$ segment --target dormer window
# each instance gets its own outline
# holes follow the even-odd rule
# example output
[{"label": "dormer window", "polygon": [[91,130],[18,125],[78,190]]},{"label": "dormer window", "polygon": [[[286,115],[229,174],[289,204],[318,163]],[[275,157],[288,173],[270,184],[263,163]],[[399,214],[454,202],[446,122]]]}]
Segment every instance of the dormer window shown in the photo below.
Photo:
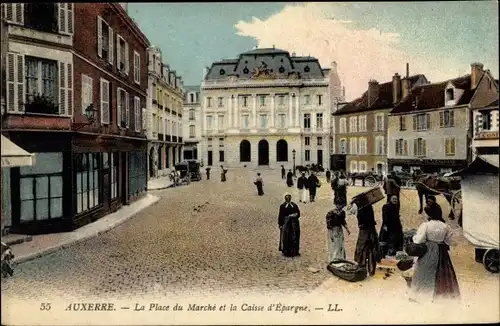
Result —
[{"label": "dormer window", "polygon": [[246,66],[243,71],[246,75],[247,74],[249,73],[249,70]]},{"label": "dormer window", "polygon": [[310,69],[307,65],[304,69],[304,72],[309,72],[310,70]]},{"label": "dormer window", "polygon": [[225,70],[224,69],[220,69],[220,75],[225,75]]},{"label": "dormer window", "polygon": [[281,66],[279,69],[280,74],[281,73],[284,73],[285,72],[285,68]]},{"label": "dormer window", "polygon": [[452,88],[448,88],[450,89],[446,89],[446,101],[450,101],[454,100],[454,89]]}]

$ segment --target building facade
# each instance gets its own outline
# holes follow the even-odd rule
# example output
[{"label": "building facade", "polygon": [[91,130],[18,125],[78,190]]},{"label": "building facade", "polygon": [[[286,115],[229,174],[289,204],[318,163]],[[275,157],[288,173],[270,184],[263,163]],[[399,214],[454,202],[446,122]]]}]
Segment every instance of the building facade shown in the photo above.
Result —
[{"label": "building facade", "polygon": [[427,79],[422,75],[408,76],[402,79],[399,74],[395,74],[392,82],[380,84],[374,80],[370,80],[368,84],[368,90],[359,98],[351,102],[339,105],[339,109],[334,113],[335,123],[335,159],[334,170],[342,170],[352,173],[374,172],[381,175],[387,172],[387,137],[388,115],[392,108],[404,98],[413,87],[427,83]]},{"label": "building facade", "polygon": [[203,152],[201,147],[202,131],[201,97],[200,86],[184,86],[185,93],[184,96],[183,119],[184,159],[192,159],[199,160],[199,155]]},{"label": "building facade", "polygon": [[413,89],[410,95],[392,110],[389,117],[389,150],[388,161],[390,169],[411,171],[417,169],[430,173],[437,172],[449,172],[463,168],[472,161],[473,117],[471,109],[478,106],[482,103],[490,103],[498,98],[498,90],[494,84],[494,79],[488,71],[484,71],[482,64],[471,64],[471,74],[439,83],[424,85]]},{"label": "building facade", "polygon": [[3,4],[3,12],[8,21],[9,45],[7,56],[7,109],[3,117],[2,130],[7,136],[27,150],[36,154],[36,164],[30,167],[12,168],[9,175],[10,198],[3,203],[8,204],[11,220],[10,231],[35,234],[71,230],[95,220],[140,196],[146,189],[146,168],[145,163],[147,144],[142,125],[141,108],[145,106],[147,84],[145,62],[148,41],[121,6],[110,3],[80,4],[56,3]]},{"label": "building facade", "polygon": [[207,72],[201,85],[203,126],[202,135],[203,161],[207,166],[250,167],[262,166],[272,168],[279,168],[282,164],[287,168],[292,168],[294,163],[298,165],[317,164],[327,166],[330,154],[330,128],[331,114],[329,69],[323,69],[316,58],[310,57],[299,57],[279,49],[256,49],[240,54],[238,58],[213,63]]},{"label": "building facade", "polygon": [[183,85],[182,78],[176,75],[175,71],[171,70],[169,65],[163,63],[161,51],[158,47],[153,47],[148,48],[148,93],[147,106],[145,114],[147,135],[148,139],[148,175],[149,179],[167,175],[169,170],[176,164],[182,160],[182,145],[183,141],[182,132],[182,121]]}]

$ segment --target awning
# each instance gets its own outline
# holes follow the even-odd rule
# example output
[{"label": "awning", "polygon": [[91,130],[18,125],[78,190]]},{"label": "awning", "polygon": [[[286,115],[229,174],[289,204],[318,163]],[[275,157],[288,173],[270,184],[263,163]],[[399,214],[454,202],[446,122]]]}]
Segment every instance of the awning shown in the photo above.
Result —
[{"label": "awning", "polygon": [[26,151],[14,143],[5,136],[1,135],[1,166],[2,168],[6,167],[7,168],[25,166],[31,166],[35,164],[35,154],[30,153]]},{"label": "awning", "polygon": [[498,175],[499,171],[499,160],[497,155],[477,155],[473,162],[463,169],[452,173],[451,172],[450,176],[462,176],[472,174],[491,174]]}]

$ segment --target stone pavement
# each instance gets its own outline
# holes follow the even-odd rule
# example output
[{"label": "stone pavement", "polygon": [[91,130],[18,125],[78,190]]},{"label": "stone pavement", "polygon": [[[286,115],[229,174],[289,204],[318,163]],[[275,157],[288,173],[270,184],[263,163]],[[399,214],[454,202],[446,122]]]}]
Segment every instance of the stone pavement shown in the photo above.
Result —
[{"label": "stone pavement", "polygon": [[154,179],[148,180],[148,190],[161,190],[169,188],[173,183],[170,180],[169,176],[167,175],[168,176],[164,176]]},{"label": "stone pavement", "polygon": [[[162,199],[155,205],[148,207],[131,219],[110,231],[66,249],[16,266],[14,277],[2,280],[2,300],[7,301],[14,298],[44,300],[59,298],[74,300],[93,297],[106,298],[144,298],[148,296],[191,297],[215,296],[219,293],[229,293],[235,297],[255,293],[268,296],[277,295],[281,297],[291,294],[316,294],[324,296],[335,295],[335,291],[355,291],[364,296],[385,291],[402,298],[406,289],[405,281],[396,273],[385,279],[380,273],[361,283],[349,283],[339,280],[326,270],[327,254],[325,215],[331,207],[331,189],[324,181],[319,191],[317,202],[299,205],[301,210],[301,256],[296,258],[283,258],[278,251],[279,234],[277,224],[278,208],[285,192],[292,192],[294,202],[299,198],[296,188],[287,188],[278,171],[262,171],[265,196],[259,197],[253,182],[256,172],[252,170],[229,170],[224,184],[217,178],[193,182],[189,185],[153,192]],[[473,249],[457,231],[456,244],[451,253],[460,284],[473,284],[493,297],[498,286],[498,278],[486,272],[482,266],[474,261]],[[405,228],[416,228],[425,218],[417,214],[416,191],[404,190],[401,214]],[[352,233],[345,241],[348,257],[352,258],[357,237],[356,218],[349,216],[348,223]],[[350,187],[349,197],[367,189],[359,187]],[[380,225],[381,201],[375,205],[376,215]],[[445,211],[447,205],[442,197],[439,201]]]}]

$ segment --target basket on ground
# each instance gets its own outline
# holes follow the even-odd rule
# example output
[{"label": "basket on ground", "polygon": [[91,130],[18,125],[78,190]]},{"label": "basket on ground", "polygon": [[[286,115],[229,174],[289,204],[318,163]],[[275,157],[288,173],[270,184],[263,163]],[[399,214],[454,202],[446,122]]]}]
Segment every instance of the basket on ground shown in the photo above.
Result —
[{"label": "basket on ground", "polygon": [[331,273],[340,278],[352,282],[356,282],[364,280],[367,276],[367,271],[365,267],[359,267],[357,263],[350,261],[342,259],[337,259],[330,262],[327,266],[327,268]]}]

